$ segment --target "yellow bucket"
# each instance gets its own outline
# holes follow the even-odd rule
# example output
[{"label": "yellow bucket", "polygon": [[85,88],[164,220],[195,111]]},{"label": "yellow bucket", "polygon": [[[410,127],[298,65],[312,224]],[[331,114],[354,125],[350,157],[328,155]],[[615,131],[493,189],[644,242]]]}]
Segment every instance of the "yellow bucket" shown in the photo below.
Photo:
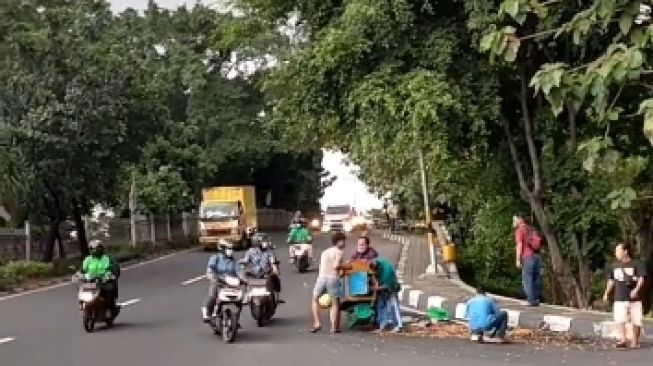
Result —
[{"label": "yellow bucket", "polygon": [[456,258],[456,246],[450,243],[448,244],[443,246],[442,249],[442,253],[443,261],[446,263],[451,263],[455,262]]}]

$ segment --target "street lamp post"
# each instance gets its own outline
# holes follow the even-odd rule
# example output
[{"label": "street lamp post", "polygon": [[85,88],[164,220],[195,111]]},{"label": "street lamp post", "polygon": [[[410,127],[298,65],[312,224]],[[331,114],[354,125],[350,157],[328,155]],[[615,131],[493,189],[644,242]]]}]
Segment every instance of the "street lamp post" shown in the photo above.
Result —
[{"label": "street lamp post", "polygon": [[422,148],[417,151],[421,174],[421,180],[423,195],[425,215],[427,230],[427,242],[429,247],[430,263],[426,270],[426,274],[437,274],[437,262],[435,253],[433,233],[432,232],[432,221],[428,193],[427,180],[424,160]]}]

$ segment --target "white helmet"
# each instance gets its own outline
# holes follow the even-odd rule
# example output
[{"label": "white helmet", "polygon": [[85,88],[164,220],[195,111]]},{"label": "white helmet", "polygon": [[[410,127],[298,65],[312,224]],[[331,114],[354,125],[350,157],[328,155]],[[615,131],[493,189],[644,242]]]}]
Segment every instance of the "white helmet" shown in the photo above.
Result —
[{"label": "white helmet", "polygon": [[89,249],[96,249],[101,246],[102,246],[102,242],[100,240],[94,239],[95,240],[91,240],[88,245],[89,247]]}]

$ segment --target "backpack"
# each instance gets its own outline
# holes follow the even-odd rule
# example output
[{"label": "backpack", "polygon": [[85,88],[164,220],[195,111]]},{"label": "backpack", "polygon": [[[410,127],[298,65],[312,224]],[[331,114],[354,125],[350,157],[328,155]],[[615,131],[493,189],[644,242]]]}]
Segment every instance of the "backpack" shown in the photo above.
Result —
[{"label": "backpack", "polygon": [[542,245],[542,240],[541,236],[538,231],[534,229],[531,227],[529,227],[527,233],[526,243],[533,252],[537,254],[540,253]]}]

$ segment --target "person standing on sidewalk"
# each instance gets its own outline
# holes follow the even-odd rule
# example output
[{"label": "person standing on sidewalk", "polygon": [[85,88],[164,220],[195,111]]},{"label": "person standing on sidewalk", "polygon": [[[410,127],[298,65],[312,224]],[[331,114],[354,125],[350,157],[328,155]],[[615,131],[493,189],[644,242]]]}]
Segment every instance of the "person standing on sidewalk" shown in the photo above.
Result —
[{"label": "person standing on sidewalk", "polygon": [[619,338],[616,346],[619,348],[626,348],[626,324],[629,320],[633,327],[633,337],[631,345],[634,348],[639,347],[639,340],[643,317],[643,312],[640,292],[644,282],[646,272],[641,263],[632,259],[632,249],[630,245],[626,243],[619,243],[615,249],[615,255],[617,262],[611,269],[608,275],[608,281],[603,299],[607,303],[610,294],[614,291],[613,317],[618,329]]},{"label": "person standing on sidewalk", "polygon": [[483,336],[483,332],[491,332],[490,338],[484,340],[490,343],[504,343],[508,324],[508,315],[506,311],[502,311],[494,300],[487,296],[484,290],[479,288],[476,295],[466,302],[466,314],[465,318],[467,319],[472,341],[480,342],[484,341]]},{"label": "person standing on sidewalk", "polygon": [[540,302],[541,282],[540,268],[541,264],[540,252],[541,246],[541,237],[537,231],[529,225],[523,217],[513,216],[513,227],[516,229],[514,233],[516,246],[516,266],[522,270],[522,283],[524,291],[526,295],[528,306],[538,307]]},{"label": "person standing on sidewalk", "polygon": [[390,221],[390,227],[391,233],[394,233],[398,231],[398,224],[399,208],[397,204],[393,201],[390,201],[390,203],[388,209],[388,214]]}]

